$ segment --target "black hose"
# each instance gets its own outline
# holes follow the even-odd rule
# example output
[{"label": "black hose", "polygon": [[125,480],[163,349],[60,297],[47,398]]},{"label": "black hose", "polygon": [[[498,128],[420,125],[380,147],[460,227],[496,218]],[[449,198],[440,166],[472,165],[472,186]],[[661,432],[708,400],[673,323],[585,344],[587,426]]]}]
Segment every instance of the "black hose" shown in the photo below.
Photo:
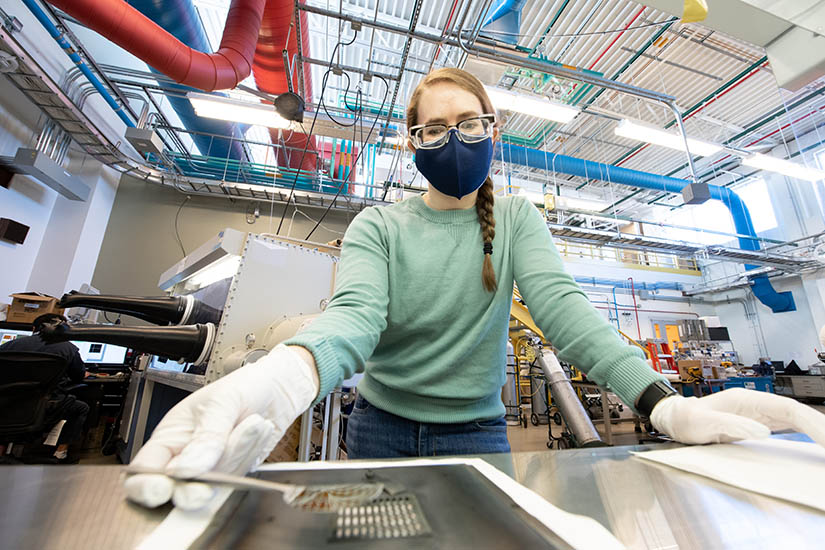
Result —
[{"label": "black hose", "polygon": [[101,325],[71,325],[66,322],[55,325],[47,325],[39,332],[43,339],[50,342],[69,341],[82,341],[106,343],[130,348],[142,352],[191,363],[196,361],[202,355],[205,346],[209,345],[209,325],[200,324],[169,327],[132,327]]},{"label": "black hose", "polygon": [[186,316],[187,297],[178,296],[141,297],[127,296],[79,294],[74,291],[63,296],[58,305],[63,308],[76,307],[82,307],[132,316],[157,325],[208,323],[218,324],[221,316],[221,311],[215,309],[196,299],[190,298],[193,302],[191,312]]}]

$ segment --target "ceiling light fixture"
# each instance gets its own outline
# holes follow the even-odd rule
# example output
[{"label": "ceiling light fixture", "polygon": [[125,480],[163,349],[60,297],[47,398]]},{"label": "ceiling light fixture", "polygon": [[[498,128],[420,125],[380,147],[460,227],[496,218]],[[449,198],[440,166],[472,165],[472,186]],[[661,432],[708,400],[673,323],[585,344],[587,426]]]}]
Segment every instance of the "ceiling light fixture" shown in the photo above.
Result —
[{"label": "ceiling light fixture", "polygon": [[[614,130],[615,135],[626,138],[649,143],[685,152],[685,144],[682,136],[644,123],[623,119]],[[709,156],[721,151],[724,147],[716,144],[688,137],[687,142],[691,153],[700,156]]]},{"label": "ceiling light fixture", "polygon": [[758,153],[742,158],[742,164],[748,166],[768,171],[778,173],[790,177],[804,180],[814,182],[825,179],[825,171],[804,166],[787,160]]},{"label": "ceiling light fixture", "polygon": [[548,98],[517,93],[490,86],[485,86],[488,95],[495,108],[499,110],[508,110],[562,123],[569,123],[579,114],[580,109],[569,105],[549,100]]},{"label": "ceiling light fixture", "polygon": [[188,92],[187,96],[198,116],[239,123],[285,129],[290,127],[291,122],[279,114],[273,106],[262,103],[256,103],[215,95],[196,92]]}]

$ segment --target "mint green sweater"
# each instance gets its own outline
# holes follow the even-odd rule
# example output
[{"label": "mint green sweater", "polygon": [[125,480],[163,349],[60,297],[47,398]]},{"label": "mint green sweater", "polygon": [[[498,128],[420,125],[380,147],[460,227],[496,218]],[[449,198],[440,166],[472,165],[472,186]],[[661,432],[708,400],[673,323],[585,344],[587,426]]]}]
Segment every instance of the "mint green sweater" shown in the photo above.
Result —
[{"label": "mint green sweater", "polygon": [[483,257],[480,227],[475,209],[439,211],[429,208],[420,196],[385,207],[369,207],[352,220],[344,238],[334,295],[324,313],[309,327],[284,343],[305,346],[315,358],[319,374],[321,398],[355,372],[365,372],[357,389],[374,406],[410,420],[435,423],[458,423],[500,417],[505,411],[500,395],[505,379],[506,347],[514,280],[539,328],[560,352],[560,357],[584,371],[590,380],[615,392],[630,407],[641,392],[661,377],[646,364],[639,349],[625,344],[607,321],[595,310],[571,276],[567,274],[541,213],[524,198],[511,196],[496,199],[494,211],[496,227],[492,259],[499,287],[494,294],[483,289],[481,274]]}]

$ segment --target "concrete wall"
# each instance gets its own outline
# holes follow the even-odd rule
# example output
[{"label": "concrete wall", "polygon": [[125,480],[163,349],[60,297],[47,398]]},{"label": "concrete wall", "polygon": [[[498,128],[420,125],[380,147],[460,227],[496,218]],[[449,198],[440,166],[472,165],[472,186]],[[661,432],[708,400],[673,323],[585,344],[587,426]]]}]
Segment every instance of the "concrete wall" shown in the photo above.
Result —
[{"label": "concrete wall", "polygon": [[[260,202],[260,217],[251,224],[246,222],[246,212],[252,203],[248,201],[233,201],[223,198],[193,196],[187,201],[186,195],[173,189],[143,182],[126,175],[121,180],[115,199],[111,217],[106,228],[92,282],[102,293],[142,295],[162,294],[157,285],[161,274],[184,256],[175,234],[175,220],[179,207],[178,226],[181,242],[187,254],[227,227],[246,232],[265,233],[277,230],[283,206],[275,204],[270,218],[270,203]],[[313,242],[325,242],[341,237],[352,216],[332,210],[324,220],[323,225],[312,236]],[[290,236],[303,239],[315,224],[300,213],[317,220],[324,210],[300,208],[294,219]],[[286,236],[294,210],[289,207],[281,233]]]}]

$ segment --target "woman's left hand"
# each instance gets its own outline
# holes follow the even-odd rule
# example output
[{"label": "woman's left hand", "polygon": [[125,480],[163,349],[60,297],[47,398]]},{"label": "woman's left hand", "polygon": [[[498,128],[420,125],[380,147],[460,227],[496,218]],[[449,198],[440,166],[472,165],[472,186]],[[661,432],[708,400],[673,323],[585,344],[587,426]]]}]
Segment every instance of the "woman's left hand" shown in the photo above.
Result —
[{"label": "woman's left hand", "polygon": [[733,388],[700,398],[674,395],[661,400],[653,409],[649,419],[653,427],[682,443],[691,444],[722,443],[745,439],[764,438],[770,436],[772,430],[782,430],[789,429],[806,434],[819,444],[825,447],[825,415],[810,407],[787,397],[741,388]]}]

